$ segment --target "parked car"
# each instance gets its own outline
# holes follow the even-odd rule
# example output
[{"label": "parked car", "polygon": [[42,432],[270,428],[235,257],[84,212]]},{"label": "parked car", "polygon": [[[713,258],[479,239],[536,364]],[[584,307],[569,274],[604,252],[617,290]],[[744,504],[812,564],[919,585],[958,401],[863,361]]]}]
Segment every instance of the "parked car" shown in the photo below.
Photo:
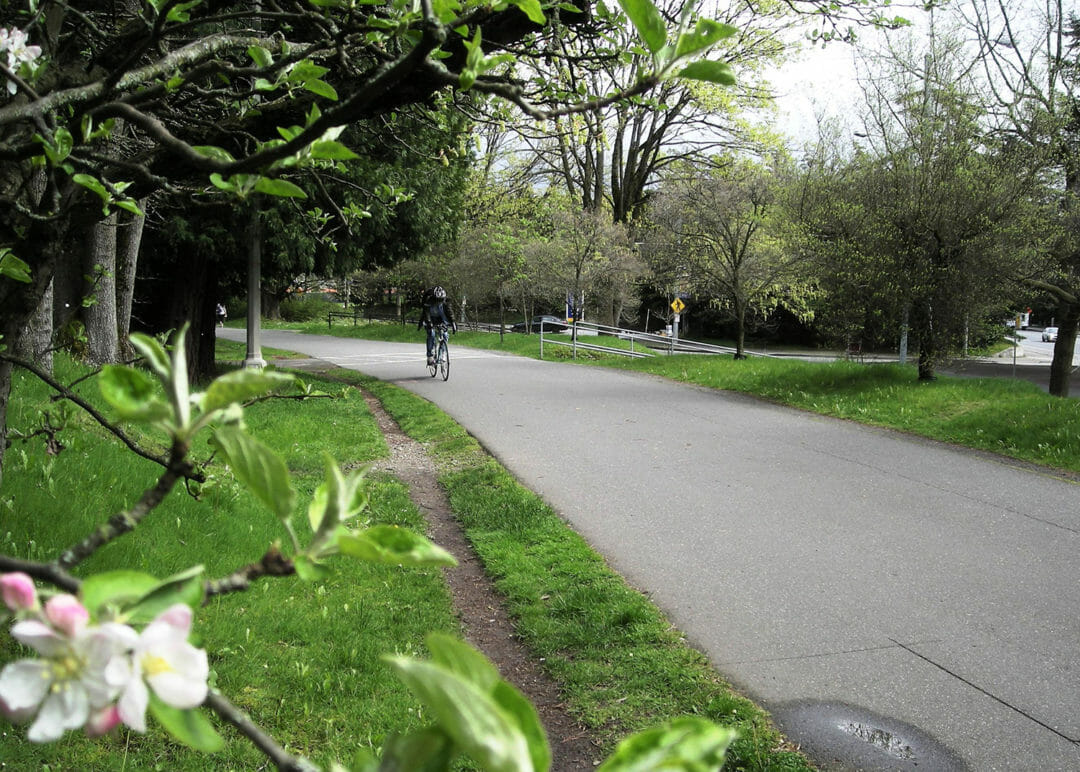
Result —
[{"label": "parked car", "polygon": [[1057,340],[1058,332],[1058,327],[1047,327],[1042,331],[1041,338],[1043,342],[1053,342]]},{"label": "parked car", "polygon": [[533,332],[553,332],[557,333],[566,331],[569,327],[565,320],[549,315],[534,316],[530,323],[522,322],[515,324],[510,327],[511,331],[523,333],[530,329]]}]

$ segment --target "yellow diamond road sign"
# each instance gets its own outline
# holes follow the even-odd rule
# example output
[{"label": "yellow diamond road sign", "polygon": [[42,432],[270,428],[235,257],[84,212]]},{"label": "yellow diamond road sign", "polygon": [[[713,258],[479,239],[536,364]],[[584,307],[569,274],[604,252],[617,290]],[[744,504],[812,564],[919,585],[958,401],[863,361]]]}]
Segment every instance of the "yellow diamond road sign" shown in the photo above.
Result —
[{"label": "yellow diamond road sign", "polygon": [[671,303],[671,307],[675,313],[680,313],[685,307],[685,305],[681,298],[677,298]]}]

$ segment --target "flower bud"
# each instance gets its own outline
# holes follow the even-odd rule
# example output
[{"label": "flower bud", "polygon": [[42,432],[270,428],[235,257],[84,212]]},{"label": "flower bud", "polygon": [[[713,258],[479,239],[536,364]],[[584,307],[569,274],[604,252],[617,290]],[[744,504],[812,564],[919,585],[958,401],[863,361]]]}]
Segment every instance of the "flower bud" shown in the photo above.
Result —
[{"label": "flower bud", "polygon": [[98,737],[108,733],[121,723],[121,718],[117,707],[114,703],[98,711],[92,712],[85,726],[86,734],[91,737]]},{"label": "flower bud", "polygon": [[52,597],[45,605],[45,615],[55,628],[68,636],[72,637],[85,626],[89,618],[89,613],[73,595],[63,594]]},{"label": "flower bud", "polygon": [[0,574],[0,587],[4,603],[13,611],[32,610],[36,608],[38,603],[35,587],[32,580],[27,574],[19,572]]}]

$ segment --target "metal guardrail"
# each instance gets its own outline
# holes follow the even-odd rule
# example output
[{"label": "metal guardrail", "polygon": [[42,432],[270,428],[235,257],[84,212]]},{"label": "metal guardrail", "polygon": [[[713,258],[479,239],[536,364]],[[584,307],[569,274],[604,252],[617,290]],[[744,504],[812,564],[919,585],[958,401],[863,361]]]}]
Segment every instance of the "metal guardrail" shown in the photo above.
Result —
[{"label": "metal guardrail", "polygon": [[[690,353],[713,354],[736,354],[735,348],[682,339],[592,323],[576,323],[576,335],[571,327],[571,341],[548,340],[549,345],[557,345],[596,351],[635,358],[644,358],[661,353],[665,354]],[[588,336],[611,336],[630,341],[631,349],[611,347],[590,343],[584,343],[580,339],[582,333]],[[541,329],[541,340],[540,355],[543,359],[544,333]],[[770,356],[764,353],[752,352],[743,352],[749,355],[760,356]],[[642,345],[645,350],[637,350],[636,345]]]}]

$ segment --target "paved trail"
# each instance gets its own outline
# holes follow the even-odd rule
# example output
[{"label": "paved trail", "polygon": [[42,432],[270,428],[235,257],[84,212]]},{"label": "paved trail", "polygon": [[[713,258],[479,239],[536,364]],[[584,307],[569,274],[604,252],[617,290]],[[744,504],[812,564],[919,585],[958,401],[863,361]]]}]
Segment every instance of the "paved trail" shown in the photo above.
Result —
[{"label": "paved trail", "polygon": [[[1080,770],[1080,488],[1075,483],[969,451],[646,376],[545,362],[454,347],[449,383],[427,377],[421,345],[353,341],[283,332],[264,332],[264,345],[299,351],[393,382],[430,399],[467,428],[523,482],[553,505],[629,582],[648,594],[729,679],[773,712],[782,730],[826,769]],[[218,334],[242,340],[243,330],[221,330]]]}]

